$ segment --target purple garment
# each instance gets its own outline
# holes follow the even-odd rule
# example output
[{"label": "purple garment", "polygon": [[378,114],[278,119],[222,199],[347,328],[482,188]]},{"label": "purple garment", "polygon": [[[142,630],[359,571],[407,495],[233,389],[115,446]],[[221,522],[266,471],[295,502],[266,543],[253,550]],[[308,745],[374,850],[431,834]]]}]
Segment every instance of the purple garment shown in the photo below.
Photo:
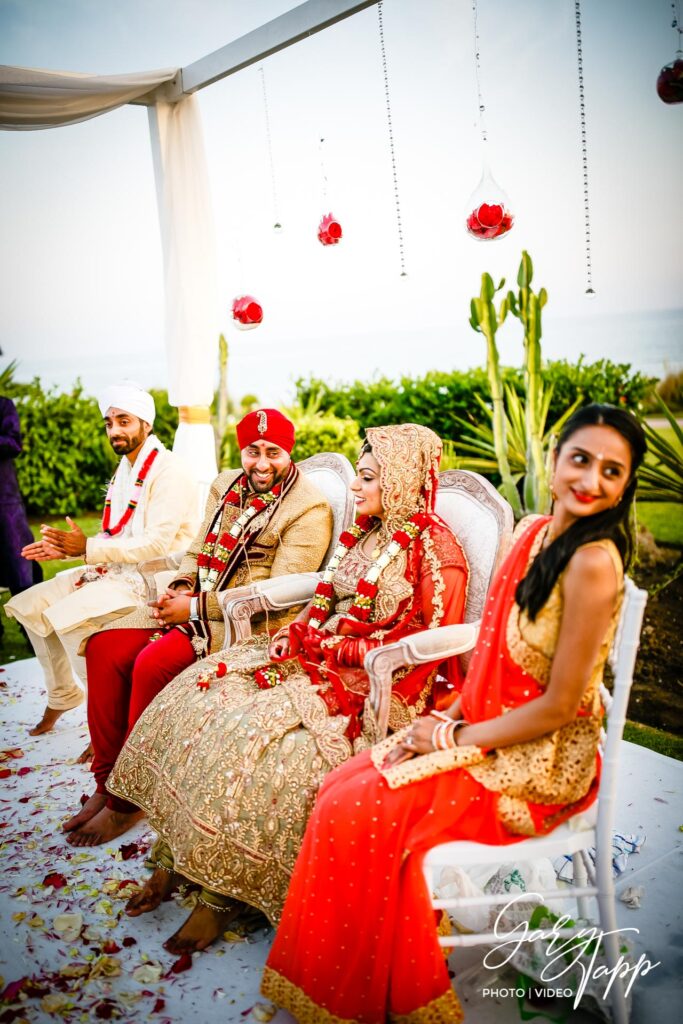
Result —
[{"label": "purple garment", "polygon": [[39,563],[30,562],[20,556],[21,549],[34,540],[29,527],[13,461],[22,451],[20,427],[17,410],[11,399],[0,396],[0,585],[7,586],[13,595],[42,580],[42,570]]}]

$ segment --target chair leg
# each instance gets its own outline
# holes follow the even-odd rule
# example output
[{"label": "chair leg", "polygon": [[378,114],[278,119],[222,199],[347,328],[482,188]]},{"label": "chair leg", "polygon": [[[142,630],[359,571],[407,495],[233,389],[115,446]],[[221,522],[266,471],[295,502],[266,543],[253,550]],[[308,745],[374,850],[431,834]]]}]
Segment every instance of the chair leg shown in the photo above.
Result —
[{"label": "chair leg", "polygon": [[614,1024],[628,1024],[628,1014],[622,979],[617,974],[617,965],[620,956],[619,949],[619,938],[617,927],[614,889],[612,883],[597,895],[601,929],[604,934],[605,959],[610,973],[610,978],[614,978],[610,991],[610,998]]},{"label": "chair leg", "polygon": [[[584,861],[580,851],[574,853],[572,857],[573,865],[573,879],[574,885],[578,888],[582,888],[586,886],[587,882],[587,873]],[[590,920],[589,909],[589,897],[584,896],[577,898],[579,916],[585,920]]]}]

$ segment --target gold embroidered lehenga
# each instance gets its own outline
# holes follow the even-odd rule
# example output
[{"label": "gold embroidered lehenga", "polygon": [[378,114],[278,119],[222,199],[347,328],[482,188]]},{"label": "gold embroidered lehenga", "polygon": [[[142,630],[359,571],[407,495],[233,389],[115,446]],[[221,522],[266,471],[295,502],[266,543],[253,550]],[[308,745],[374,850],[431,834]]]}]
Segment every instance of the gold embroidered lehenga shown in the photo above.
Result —
[{"label": "gold embroidered lehenga", "polygon": [[[344,616],[353,602],[358,582],[372,564],[358,544],[341,561],[333,582],[335,601],[334,612],[321,629],[295,624],[298,656],[278,665],[283,679],[272,689],[259,689],[253,673],[268,664],[268,636],[253,637],[186,670],[152,702],[134,728],[110,776],[107,788],[144,809],[176,871],[214,893],[239,899],[260,909],[277,922],[308,817],[323,778],[333,768],[378,739],[367,699],[369,686],[362,659],[369,648],[425,628],[462,621],[469,573],[462,550],[451,532],[432,512],[440,442],[430,430],[412,425],[369,429],[368,436],[379,465],[386,528],[393,529],[416,510],[428,512],[429,525],[382,573],[371,627]],[[437,701],[436,666],[421,666],[400,676],[394,687],[389,725],[398,729]],[[196,685],[222,662],[224,667],[205,690]],[[447,667],[458,686],[457,664]]]}]

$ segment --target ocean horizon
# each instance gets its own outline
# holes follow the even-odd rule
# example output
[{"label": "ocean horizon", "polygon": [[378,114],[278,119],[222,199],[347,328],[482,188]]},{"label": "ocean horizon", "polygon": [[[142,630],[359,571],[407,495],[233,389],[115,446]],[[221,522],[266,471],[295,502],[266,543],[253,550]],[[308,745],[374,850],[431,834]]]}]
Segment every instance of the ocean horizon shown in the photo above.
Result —
[{"label": "ocean horizon", "polygon": [[[293,401],[297,378],[313,376],[335,383],[384,377],[421,376],[431,370],[465,370],[486,363],[485,341],[467,325],[429,326],[416,330],[328,335],[324,344],[316,337],[278,338],[264,325],[245,334],[232,330],[228,337],[230,352],[228,375],[229,393],[237,399],[250,392],[263,404],[287,404]],[[545,315],[542,344],[544,360],[566,359],[573,363],[581,356],[590,364],[604,358],[628,365],[649,376],[660,378],[683,369],[683,309],[646,312],[588,315],[569,317]],[[18,363],[15,379],[25,381],[38,376],[45,387],[68,390],[79,378],[87,393],[96,394],[115,379],[132,378],[146,387],[168,387],[168,376],[163,345],[159,342],[152,348],[118,352],[114,363],[93,352],[54,356],[22,355],[6,343],[0,371],[14,358]],[[522,326],[510,316],[497,335],[502,365],[520,365],[523,357]]]}]

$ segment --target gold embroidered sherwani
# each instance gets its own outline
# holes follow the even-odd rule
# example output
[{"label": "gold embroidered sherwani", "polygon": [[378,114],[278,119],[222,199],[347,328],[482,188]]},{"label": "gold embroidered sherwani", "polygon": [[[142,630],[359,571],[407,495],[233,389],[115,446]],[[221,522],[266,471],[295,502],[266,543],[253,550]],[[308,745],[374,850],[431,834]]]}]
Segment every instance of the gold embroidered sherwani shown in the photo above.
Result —
[{"label": "gold embroidered sherwani", "polygon": [[[267,510],[254,517],[249,529],[257,529],[262,521],[266,527],[250,545],[242,561],[225,585],[226,590],[285,574],[316,571],[320,566],[331,540],[333,524],[332,512],[326,497],[301,473],[268,519]],[[197,559],[218,509],[228,490],[243,471],[230,470],[221,473],[211,485],[203,521],[170,585],[181,582],[186,583],[194,591],[198,591]],[[200,596],[200,613],[207,623],[210,636],[208,653],[222,650],[225,643],[225,626],[217,591],[211,591]],[[110,628],[153,628],[156,623],[144,607],[111,624]],[[228,531],[240,514],[240,508],[226,503],[215,531],[219,534]],[[268,628],[273,631],[294,616],[293,612],[269,615]]]}]

